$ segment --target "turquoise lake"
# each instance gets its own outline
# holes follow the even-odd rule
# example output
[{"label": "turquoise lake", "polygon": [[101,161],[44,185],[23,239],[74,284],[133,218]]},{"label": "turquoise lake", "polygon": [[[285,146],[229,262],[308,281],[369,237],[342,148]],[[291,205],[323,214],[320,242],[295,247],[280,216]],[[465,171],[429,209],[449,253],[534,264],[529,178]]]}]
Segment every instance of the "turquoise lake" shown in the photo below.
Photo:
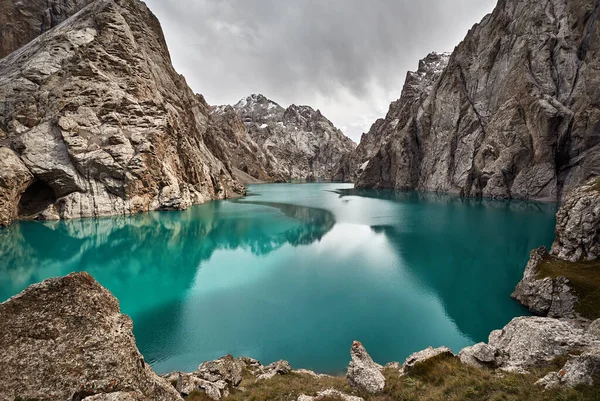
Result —
[{"label": "turquoise lake", "polygon": [[528,312],[509,297],[524,270],[530,250],[553,242],[556,205],[530,202],[462,199],[446,195],[353,190],[350,184],[277,184],[249,186],[249,196],[239,200],[213,202],[181,212],[156,212],[133,216],[60,222],[22,222],[0,231],[0,301],[4,301],[35,282],[76,271],[87,271],[119,298],[123,312],[132,317],[139,350],[158,372],[193,371],[200,362],[229,354],[254,357],[266,363],[281,359],[289,360],[294,368],[306,368],[326,373],[342,373],[349,361],[349,350],[353,340],[360,340],[377,362],[402,361],[411,353],[430,346],[446,345],[455,350],[486,339],[490,331],[502,327],[514,317]]}]

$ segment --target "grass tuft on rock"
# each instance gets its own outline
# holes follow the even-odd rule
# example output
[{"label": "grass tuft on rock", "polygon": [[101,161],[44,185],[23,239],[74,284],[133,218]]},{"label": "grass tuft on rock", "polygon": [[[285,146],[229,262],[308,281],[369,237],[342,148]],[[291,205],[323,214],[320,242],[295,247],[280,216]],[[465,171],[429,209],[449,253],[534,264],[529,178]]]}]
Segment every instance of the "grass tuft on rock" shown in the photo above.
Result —
[{"label": "grass tuft on rock", "polygon": [[576,312],[586,318],[593,320],[600,318],[600,260],[579,262],[570,262],[562,260],[552,256],[548,256],[538,267],[538,278],[541,279],[547,277],[553,278],[564,277],[568,278],[571,283],[571,287],[578,299],[576,307]]}]

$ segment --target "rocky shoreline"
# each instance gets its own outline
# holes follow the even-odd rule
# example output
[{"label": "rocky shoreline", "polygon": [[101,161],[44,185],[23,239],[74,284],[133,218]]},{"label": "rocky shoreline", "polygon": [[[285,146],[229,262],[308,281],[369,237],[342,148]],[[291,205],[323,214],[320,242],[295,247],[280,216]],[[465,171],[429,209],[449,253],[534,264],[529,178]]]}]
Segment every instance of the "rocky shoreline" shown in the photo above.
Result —
[{"label": "rocky shoreline", "polygon": [[[118,300],[86,273],[74,273],[66,277],[49,279],[34,285],[0,305],[0,360],[4,361],[0,374],[0,400],[30,399],[45,400],[179,400],[199,396],[217,400],[251,393],[251,388],[276,386],[277,381],[292,378],[301,383],[294,398],[300,401],[338,399],[352,401],[369,399],[387,391],[390,381],[405,377],[410,383],[411,375],[430,363],[455,363],[470,369],[516,375],[534,375],[535,381],[532,385],[546,391],[596,385],[600,366],[600,319],[590,320],[574,311],[578,300],[567,278],[537,280],[536,269],[549,254],[542,248],[533,252],[522,281],[512,295],[540,316],[515,318],[503,328],[492,332],[487,342],[467,347],[456,354],[446,347],[425,349],[408,357],[404,363],[395,362],[382,366],[374,362],[360,342],[354,341],[350,351],[351,359],[345,379],[320,374],[306,370],[293,370],[287,361],[278,361],[265,366],[255,359],[228,355],[213,361],[203,362],[194,373],[176,372],[159,377],[146,363],[136,347],[131,320],[120,312]],[[595,181],[573,192],[558,213],[557,236],[552,252],[555,256],[574,252],[583,255],[569,238],[575,238],[565,222],[585,215],[589,224],[577,226],[577,243],[593,250],[600,226],[600,216],[593,211],[599,203],[584,201],[599,194]],[[309,385],[304,382],[311,380],[318,385]],[[572,208],[574,204],[588,206]],[[325,388],[329,382],[335,387]]]}]

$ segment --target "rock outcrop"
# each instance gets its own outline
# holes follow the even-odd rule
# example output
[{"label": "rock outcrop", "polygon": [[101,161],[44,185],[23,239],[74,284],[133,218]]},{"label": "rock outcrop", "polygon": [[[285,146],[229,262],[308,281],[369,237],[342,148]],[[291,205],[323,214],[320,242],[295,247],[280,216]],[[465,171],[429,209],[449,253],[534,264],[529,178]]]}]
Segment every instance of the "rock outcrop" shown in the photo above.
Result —
[{"label": "rock outcrop", "polygon": [[[397,174],[410,174],[410,171],[402,172],[403,164],[396,164],[395,157],[408,158],[416,156],[410,153],[417,151],[414,141],[417,137],[407,138],[404,142],[398,143],[392,139],[396,133],[408,129],[413,129],[416,117],[424,102],[441,75],[448,62],[450,54],[446,53],[432,53],[419,62],[419,67],[417,71],[407,73],[406,81],[400,99],[391,103],[386,118],[378,120],[373,124],[368,133],[362,135],[360,143],[354,151],[342,159],[336,167],[334,179],[338,181],[355,181],[368,168],[371,159],[374,164],[370,166],[369,171],[382,167],[386,168],[387,164],[394,169],[381,170],[381,176],[373,176],[365,175],[359,183],[359,187],[383,188],[388,187],[394,188],[394,181]],[[379,158],[373,158],[379,153]]]},{"label": "rock outcrop", "polygon": [[600,0],[547,0],[532,2],[525,0],[500,0],[493,12],[472,28],[450,57],[448,64],[426,98],[405,125],[394,128],[392,137],[370,161],[357,182],[358,187],[429,190],[472,196],[550,200],[562,199],[570,190],[584,183],[600,171],[600,106],[596,101],[600,95],[600,30],[598,25]]},{"label": "rock outcrop", "polygon": [[382,366],[375,363],[360,342],[354,341],[351,348],[351,360],[346,375],[348,379],[350,386],[356,389],[372,394],[376,394],[384,390],[385,384],[385,378],[381,372]]},{"label": "rock outcrop", "polygon": [[511,296],[522,304],[526,306],[534,313],[541,316],[546,316],[558,318],[565,317],[569,318],[574,317],[577,298],[569,284],[569,280],[565,277],[551,278],[553,277],[539,277],[539,268],[543,263],[547,263],[550,257],[548,251],[544,246],[531,252],[530,259],[526,267],[523,278],[518,284]]},{"label": "rock outcrop", "polygon": [[[238,123],[232,122],[233,130],[237,142],[255,152],[254,156],[242,155],[239,159],[231,158],[237,168],[259,179],[266,177],[268,181],[297,180],[332,180],[335,167],[342,157],[351,153],[356,145],[318,111],[308,106],[291,105],[287,109],[261,95],[251,95],[234,105],[233,109],[245,126],[246,132],[242,131]],[[233,121],[231,108],[227,106],[218,106],[213,113],[219,118]],[[235,149],[230,149],[230,154],[234,153]],[[261,150],[257,151],[256,146]]]},{"label": "rock outcrop", "polygon": [[414,353],[409,356],[405,361],[400,370],[402,375],[403,374],[409,373],[411,369],[417,365],[433,358],[437,357],[441,355],[454,356],[451,350],[447,347],[439,347],[434,349],[433,347],[428,347],[428,348]]},{"label": "rock outcrop", "polygon": [[585,352],[580,355],[572,355],[562,369],[557,372],[551,372],[543,378],[539,380],[536,384],[541,385],[548,389],[560,387],[568,387],[572,388],[579,385],[592,385],[594,381],[600,374],[600,348],[594,348],[589,351]]},{"label": "rock outcrop", "polygon": [[201,96],[195,95],[173,68],[159,22],[145,5],[137,0],[97,0],[75,15],[0,61],[0,144],[3,153],[15,153],[34,178],[23,192],[24,178],[0,179],[0,193],[3,223],[12,220],[16,208],[19,218],[71,218],[133,213],[161,209],[182,209],[197,203],[239,195],[245,191],[232,176],[232,168],[224,158],[225,152],[217,139],[224,134],[210,116],[210,108]]},{"label": "rock outcrop", "polygon": [[594,260],[600,258],[600,176],[571,192],[562,205],[557,214],[556,237],[552,247],[551,254],[561,259],[573,262]]},{"label": "rock outcrop", "polygon": [[0,3],[0,58],[4,57],[23,46],[44,32],[59,24],[74,14],[94,0],[36,0],[18,1],[2,0]]},{"label": "rock outcrop", "polygon": [[315,396],[313,397],[305,395],[300,395],[296,401],[321,401],[321,400],[325,401],[329,400],[352,401],[364,401],[363,398],[346,394],[334,389],[330,389],[320,392]]},{"label": "rock outcrop", "polygon": [[181,400],[180,396],[169,383],[155,374],[138,351],[132,331],[132,323],[130,318],[120,313],[118,300],[86,273],[76,273],[60,279],[50,279],[30,287],[20,294],[0,305],[0,358],[2,365],[0,372],[0,400],[30,399],[45,400],[149,399],[156,400]]}]

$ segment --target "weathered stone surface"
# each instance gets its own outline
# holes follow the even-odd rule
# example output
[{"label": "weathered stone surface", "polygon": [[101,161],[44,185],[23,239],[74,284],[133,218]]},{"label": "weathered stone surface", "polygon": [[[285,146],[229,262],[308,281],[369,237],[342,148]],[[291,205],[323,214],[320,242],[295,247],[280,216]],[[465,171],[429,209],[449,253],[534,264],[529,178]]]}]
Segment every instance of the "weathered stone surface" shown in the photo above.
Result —
[{"label": "weathered stone surface", "polygon": [[543,366],[558,356],[565,355],[577,350],[583,350],[600,345],[600,339],[588,335],[584,329],[569,322],[551,318],[537,317],[520,317],[514,319],[501,330],[494,331],[490,334],[488,345],[494,349],[496,357],[495,365],[500,368],[513,371],[538,366]]},{"label": "weathered stone surface", "polygon": [[0,305],[0,358],[2,365],[0,372],[0,400],[12,401],[16,398],[46,400],[79,400],[94,395],[103,395],[95,399],[107,400],[116,399],[106,393],[127,393],[127,399],[181,400],[180,396],[169,383],[155,374],[137,350],[132,331],[132,321],[120,313],[118,301],[86,273],[75,273],[63,278],[53,279],[31,286],[21,293]]},{"label": "weathered stone surface", "polygon": [[211,382],[224,381],[236,387],[242,380],[242,373],[245,366],[244,362],[242,360],[236,359],[231,355],[227,355],[216,360],[202,363],[194,373],[194,375],[200,378]]},{"label": "weathered stone surface", "polygon": [[315,401],[337,399],[343,401],[364,401],[363,398],[346,394],[334,389],[330,389],[320,392],[315,396],[300,395],[297,401]]},{"label": "weathered stone surface", "polygon": [[479,343],[472,346],[467,347],[460,351],[459,356],[460,361],[464,364],[474,367],[481,368],[495,368],[495,349],[492,347],[484,343]]},{"label": "weathered stone surface", "polygon": [[16,1],[2,0],[0,3],[0,58],[4,57],[23,46],[41,34],[62,22],[94,0],[38,0]]},{"label": "weathered stone surface", "polygon": [[277,375],[284,375],[289,373],[292,371],[289,362],[282,360],[271,363],[271,364],[260,368],[255,374],[257,375],[257,379],[261,380],[270,379]]},{"label": "weathered stone surface", "polygon": [[539,267],[549,257],[547,249],[544,246],[531,252],[530,259],[526,267],[523,278],[519,283],[511,296],[526,306],[534,313],[538,315],[560,318],[563,317],[574,317],[577,299],[570,287],[568,278],[563,277],[553,278],[547,277],[542,279],[538,279]]},{"label": "weathered stone surface", "polygon": [[438,356],[444,354],[451,356],[455,356],[448,347],[441,347],[437,348],[429,347],[425,349],[412,354],[408,357],[402,366],[401,373],[405,374],[409,372],[416,365],[424,362],[430,359]]},{"label": "weathered stone surface", "polygon": [[0,226],[7,225],[19,215],[19,201],[22,195],[34,179],[33,175],[17,155],[13,151],[6,147],[0,147]]},{"label": "weathered stone surface", "polygon": [[472,196],[550,200],[562,199],[570,190],[584,183],[600,171],[600,106],[596,100],[600,95],[600,29],[598,25],[600,0],[545,0],[533,2],[526,0],[500,0],[493,12],[472,28],[450,57],[449,62],[426,99],[410,117],[407,125],[387,130],[391,137],[371,160],[357,182],[358,187],[378,187],[440,191]]},{"label": "weathered stone surface", "polygon": [[591,323],[587,329],[588,336],[589,335],[594,336],[600,338],[600,319],[597,319]]},{"label": "weathered stone surface", "polygon": [[383,391],[385,384],[385,379],[381,371],[381,366],[375,363],[360,342],[354,341],[351,348],[351,360],[346,375],[351,386],[357,389],[373,394]]},{"label": "weathered stone surface", "polygon": [[557,214],[556,237],[552,247],[551,253],[561,259],[573,262],[594,260],[600,257],[600,177],[594,179],[572,191],[567,197]]},{"label": "weathered stone surface", "polygon": [[600,348],[594,348],[582,354],[571,356],[562,369],[558,372],[551,372],[543,378],[539,380],[536,384],[541,385],[548,389],[560,387],[574,387],[578,385],[592,385],[600,373]]},{"label": "weathered stone surface", "polygon": [[[292,105],[286,109],[262,95],[250,95],[232,107],[246,127],[246,135],[235,122],[231,124],[237,140],[244,147],[255,150],[256,157],[242,156],[241,160],[233,161],[237,168],[262,180],[263,168],[266,173],[269,181],[294,180],[331,180],[334,175],[334,168],[340,159],[354,150],[356,145],[318,111],[308,106],[300,106]],[[231,119],[231,107],[221,106],[214,109],[214,114],[220,114]],[[262,165],[262,169],[257,167]]]},{"label": "weathered stone surface", "polygon": [[[195,95],[173,68],[159,22],[144,4],[137,0],[97,0],[75,15],[0,61],[0,128],[4,134],[3,143],[14,151],[44,189],[50,191],[57,214],[62,218],[126,214],[159,209],[180,209],[212,199],[221,199],[243,193],[243,189],[234,179],[218,138],[224,134],[210,116],[210,108],[201,96]],[[40,197],[40,191],[31,191],[32,198]],[[2,215],[4,221],[13,219]]]},{"label": "weathered stone surface", "polygon": [[[419,148],[412,138],[407,138],[401,144],[390,140],[395,133],[404,130],[411,129],[419,110],[442,73],[448,62],[450,54],[432,53],[419,62],[419,69],[415,72],[408,72],[401,98],[391,104],[385,119],[379,119],[373,124],[368,133],[363,134],[357,148],[349,155],[344,157],[336,167],[334,177],[335,181],[355,181],[361,176],[358,187],[370,187],[374,188],[389,187],[394,188],[395,175],[407,175],[414,172],[402,170],[409,158],[416,157]],[[380,176],[370,175],[360,175],[368,168],[370,172],[380,167],[384,168]]]}]

